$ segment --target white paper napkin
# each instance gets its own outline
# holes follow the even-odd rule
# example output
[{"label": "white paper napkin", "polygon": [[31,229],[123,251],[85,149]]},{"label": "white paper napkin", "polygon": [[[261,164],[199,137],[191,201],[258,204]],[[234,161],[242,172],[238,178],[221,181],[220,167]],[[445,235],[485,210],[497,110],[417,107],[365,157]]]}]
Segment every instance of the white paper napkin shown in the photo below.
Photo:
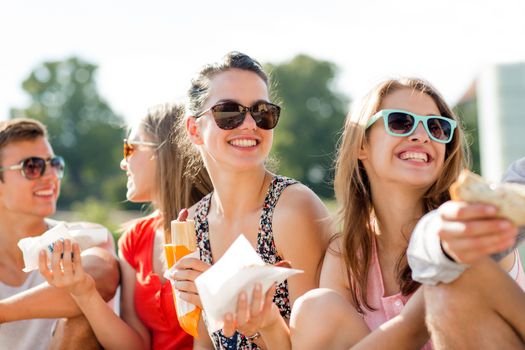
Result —
[{"label": "white paper napkin", "polygon": [[249,304],[251,301],[252,291],[256,283],[261,283],[263,294],[271,287],[274,282],[280,283],[292,275],[303,272],[302,270],[271,266],[264,263],[244,235],[241,234],[224,254],[213,266],[198,277],[195,282],[208,322],[208,329],[210,333],[223,328],[223,316],[229,312],[234,313],[236,309],[238,296],[241,291],[247,292]]},{"label": "white paper napkin", "polygon": [[108,238],[108,232],[106,228],[102,227],[93,227],[93,225],[86,225],[78,224],[69,228],[65,222],[61,222],[40,236],[23,238],[17,243],[22,252],[25,266],[22,271],[27,272],[38,269],[39,256],[39,252],[43,249],[48,252],[48,257],[52,256],[50,248],[55,241],[63,239],[69,239],[79,244],[80,249],[84,250],[89,248],[106,242]]}]

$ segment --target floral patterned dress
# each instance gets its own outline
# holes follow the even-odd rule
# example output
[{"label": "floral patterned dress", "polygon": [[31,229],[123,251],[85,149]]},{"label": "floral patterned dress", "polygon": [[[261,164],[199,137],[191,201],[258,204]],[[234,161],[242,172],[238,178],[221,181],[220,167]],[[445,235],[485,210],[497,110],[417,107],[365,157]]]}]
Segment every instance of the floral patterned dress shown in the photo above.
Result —
[{"label": "floral patterned dress", "polygon": [[[273,236],[272,225],[272,220],[274,209],[281,194],[285,188],[298,182],[297,181],[283,176],[275,176],[270,185],[267,194],[265,198],[259,225],[256,251],[265,263],[274,264],[282,260],[282,257],[278,255]],[[209,227],[207,217],[209,210],[212,193],[210,193],[199,202],[195,215],[195,223],[197,234],[197,242],[200,253],[200,259],[209,264],[213,262],[209,237]],[[230,338],[226,337],[220,330],[212,334],[212,340],[216,349],[225,350],[253,350],[260,349],[257,345],[246,339],[244,335],[237,332]],[[277,286],[274,298],[274,302],[278,307],[283,318],[289,319],[291,310],[290,306],[287,280]]]}]

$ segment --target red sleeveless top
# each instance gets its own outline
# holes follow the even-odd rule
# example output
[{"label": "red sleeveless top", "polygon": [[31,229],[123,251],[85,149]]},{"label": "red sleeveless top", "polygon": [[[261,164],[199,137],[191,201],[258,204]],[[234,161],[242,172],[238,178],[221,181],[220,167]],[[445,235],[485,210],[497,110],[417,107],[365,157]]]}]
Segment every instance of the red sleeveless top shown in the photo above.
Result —
[{"label": "red sleeveless top", "polygon": [[119,240],[119,249],[126,260],[136,271],[136,279],[134,299],[135,310],[138,316],[151,333],[153,350],[170,349],[184,350],[193,348],[193,338],[180,328],[175,310],[171,285],[168,280],[162,285],[160,276],[153,272],[153,249],[155,234],[155,225],[159,216],[151,216],[138,220]]}]

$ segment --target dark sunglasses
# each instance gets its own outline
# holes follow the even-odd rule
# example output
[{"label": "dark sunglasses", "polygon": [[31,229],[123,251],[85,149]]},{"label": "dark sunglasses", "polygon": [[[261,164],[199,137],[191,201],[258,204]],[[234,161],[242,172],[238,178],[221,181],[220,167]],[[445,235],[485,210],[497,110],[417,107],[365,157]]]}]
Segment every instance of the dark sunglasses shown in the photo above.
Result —
[{"label": "dark sunglasses", "polygon": [[427,133],[432,140],[442,143],[448,143],[452,140],[454,131],[457,126],[457,122],[450,118],[439,116],[421,116],[402,110],[392,110],[386,109],[378,112],[372,117],[367,125],[367,128],[374,124],[378,119],[383,118],[385,128],[388,134],[401,137],[410,135],[414,132],[421,120]]},{"label": "dark sunglasses", "polygon": [[209,111],[211,111],[214,119],[218,127],[224,130],[230,130],[239,127],[245,120],[248,111],[253,118],[258,128],[269,130],[275,128],[278,122],[281,108],[274,104],[262,101],[256,103],[250,107],[246,107],[236,102],[230,101],[225,102],[221,102],[196,115],[197,119]]},{"label": "dark sunglasses", "polygon": [[135,152],[137,146],[156,147],[160,146],[158,144],[153,142],[139,141],[134,141],[126,139],[124,139],[123,142],[123,154],[124,158],[128,158],[130,156]]},{"label": "dark sunglasses", "polygon": [[55,156],[47,160],[39,157],[30,157],[25,159],[19,164],[6,167],[0,168],[0,171],[13,170],[21,170],[22,175],[29,180],[34,180],[39,178],[44,175],[46,170],[46,166],[49,165],[55,170],[58,178],[61,179],[63,176],[65,165],[64,159],[59,156]]}]

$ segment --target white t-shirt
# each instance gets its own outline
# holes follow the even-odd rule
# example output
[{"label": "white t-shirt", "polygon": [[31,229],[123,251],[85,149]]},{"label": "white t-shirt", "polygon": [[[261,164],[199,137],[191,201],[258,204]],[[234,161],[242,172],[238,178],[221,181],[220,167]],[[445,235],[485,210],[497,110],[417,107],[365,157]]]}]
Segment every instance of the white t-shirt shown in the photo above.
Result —
[{"label": "white t-shirt", "polygon": [[[5,323],[0,325],[0,349],[3,350],[44,350],[48,348],[51,338],[51,332],[57,319],[32,319]],[[21,286],[13,287],[0,282],[0,300],[22,292],[39,285],[45,281],[37,269],[30,272],[26,280]]]},{"label": "white t-shirt", "polygon": [[[48,349],[50,343],[53,328],[57,319],[30,319],[27,320],[11,322],[0,324],[0,350],[44,350]],[[20,287],[13,287],[0,282],[0,300],[28,290],[45,282],[45,280],[37,269],[29,273],[25,282]],[[112,308],[118,316],[119,312],[120,288],[118,288],[114,297],[108,304]],[[70,229],[86,228],[91,226],[102,227],[101,225],[85,222],[80,222],[76,223],[68,223]],[[46,222],[50,228],[56,225],[58,221],[46,218]],[[114,247],[113,238],[108,230],[108,237]],[[109,250],[116,257],[114,249]]]}]

